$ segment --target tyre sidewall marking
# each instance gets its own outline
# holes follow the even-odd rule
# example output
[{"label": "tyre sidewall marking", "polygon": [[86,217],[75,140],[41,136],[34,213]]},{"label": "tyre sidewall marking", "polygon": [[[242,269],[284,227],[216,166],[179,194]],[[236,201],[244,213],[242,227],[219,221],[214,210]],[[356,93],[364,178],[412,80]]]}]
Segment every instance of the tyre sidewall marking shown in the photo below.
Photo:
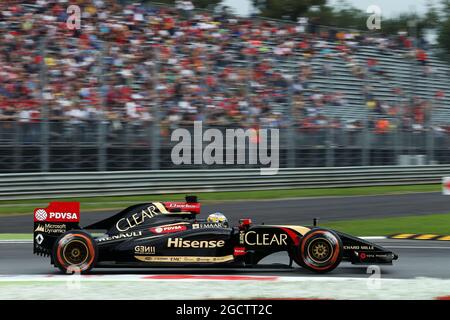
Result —
[{"label": "tyre sidewall marking", "polygon": [[82,234],[75,233],[71,233],[66,235],[58,242],[57,253],[57,258],[59,263],[66,269],[71,265],[66,263],[63,259],[61,255],[61,249],[74,238],[77,237],[83,238],[86,242],[88,249],[88,254],[90,254],[91,258],[87,264],[81,265],[81,271],[87,270],[91,265],[95,258],[95,250],[92,243],[91,239],[86,236]]},{"label": "tyre sidewall marking", "polygon": [[[303,239],[301,246],[301,257],[303,261],[307,266],[316,270],[322,271],[327,269],[331,267],[336,261],[339,256],[340,252],[340,248],[339,243],[337,240],[335,246],[336,250],[334,250],[334,255],[329,259],[327,261],[331,260],[329,264],[325,266],[316,266],[308,262],[308,259],[304,259],[306,258],[305,253],[305,246],[308,239],[319,234],[325,235],[332,235],[334,239],[338,240],[337,239],[337,237],[332,233],[328,231],[320,230],[316,230],[318,231],[313,231]],[[329,237],[325,236],[325,239]]]}]

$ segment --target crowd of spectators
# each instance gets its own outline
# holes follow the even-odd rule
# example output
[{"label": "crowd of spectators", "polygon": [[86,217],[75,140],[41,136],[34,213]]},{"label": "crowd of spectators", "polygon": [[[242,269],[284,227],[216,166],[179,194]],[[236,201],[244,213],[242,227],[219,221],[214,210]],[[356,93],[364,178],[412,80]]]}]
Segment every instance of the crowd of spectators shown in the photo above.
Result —
[{"label": "crowd of spectators", "polygon": [[[381,54],[389,54],[392,49],[407,49],[413,52],[427,75],[432,72],[427,63],[426,47],[415,48],[411,39],[404,34],[389,38],[363,35],[355,32],[323,31],[303,18],[297,25],[264,20],[234,17],[225,12],[214,13],[196,12],[189,1],[179,1],[174,8],[125,4],[111,0],[51,0],[17,1],[0,1],[0,130],[10,126],[9,122],[36,123],[47,117],[62,128],[66,125],[82,129],[101,121],[108,124],[111,135],[120,133],[126,127],[145,129],[149,125],[156,122],[160,123],[162,135],[168,136],[171,129],[191,123],[196,120],[203,121],[207,126],[230,127],[284,127],[293,123],[301,130],[312,128],[360,128],[364,122],[360,118],[350,122],[326,115],[325,106],[345,106],[348,102],[347,96],[339,91],[324,92],[312,86],[311,81],[316,72],[325,77],[333,75],[332,65],[326,59],[341,58],[355,77],[365,79],[368,75],[388,77],[375,58],[366,61],[366,65],[355,59],[354,55],[362,44],[377,47]],[[376,114],[388,117],[397,115],[401,106],[393,106],[376,99],[368,88],[364,95],[369,109]],[[403,120],[412,119],[412,124],[424,124],[427,101],[412,101]],[[67,26],[68,16],[66,9],[71,4],[78,4],[82,7],[81,30],[70,30]],[[313,71],[309,63],[310,59],[319,55],[326,57],[320,71]],[[42,114],[44,105],[48,106],[48,114]]]}]

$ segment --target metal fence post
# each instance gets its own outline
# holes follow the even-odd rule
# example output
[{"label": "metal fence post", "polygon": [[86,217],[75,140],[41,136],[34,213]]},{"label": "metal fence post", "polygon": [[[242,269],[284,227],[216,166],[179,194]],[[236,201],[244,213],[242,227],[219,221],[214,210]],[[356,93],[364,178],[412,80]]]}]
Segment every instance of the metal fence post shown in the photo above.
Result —
[{"label": "metal fence post", "polygon": [[[369,151],[370,145],[370,140],[369,117],[370,113],[368,109],[367,101],[367,97],[365,95],[364,101],[364,105],[363,107],[365,111],[364,113],[363,130],[362,142],[361,165],[364,166],[368,166],[370,162],[370,149]],[[366,88],[368,87],[367,86],[370,82],[368,78],[369,76],[369,72],[367,69],[366,74],[366,75],[363,82],[365,87]]]},{"label": "metal fence post", "polygon": [[396,125],[394,135],[394,165],[399,165],[399,160],[401,152],[401,139],[400,135],[401,125],[401,120],[398,119],[398,116],[396,119]]},{"label": "metal fence post", "polygon": [[13,130],[13,138],[12,142],[14,147],[13,148],[13,158],[12,160],[13,164],[14,172],[20,172],[21,167],[24,163],[22,155],[23,145],[23,140],[22,138],[20,125],[18,121],[13,121],[12,124],[14,129]]},{"label": "metal fence post", "polygon": [[326,153],[326,166],[329,167],[334,167],[335,161],[335,141],[334,136],[335,132],[334,128],[327,128],[326,133],[326,144],[327,148]]},{"label": "metal fence post", "polygon": [[434,164],[434,148],[435,146],[434,141],[433,122],[432,124],[433,118],[433,110],[434,106],[433,99],[431,99],[430,108],[429,106],[428,115],[428,123],[427,140],[426,145],[427,143],[427,162],[429,165]]},{"label": "metal fence post", "polygon": [[363,139],[362,152],[362,165],[365,166],[369,166],[370,164],[371,140],[371,133],[369,125],[371,125],[370,124],[367,118],[366,119],[364,123]]},{"label": "metal fence post", "polygon": [[45,59],[46,57],[47,35],[43,35],[40,42],[40,50],[39,48],[41,59],[40,63],[39,84],[41,105],[40,142],[40,157],[41,155],[40,168],[41,172],[49,172],[49,111],[47,102],[45,101],[45,97],[44,93],[47,83],[47,74],[46,63]]},{"label": "metal fence post", "polygon": [[[155,114],[154,121],[152,125],[152,131],[151,129],[152,134],[151,139],[152,156],[151,163],[152,170],[159,170],[160,168],[160,146],[161,140],[160,135],[161,133],[159,121],[160,121],[160,116],[156,116],[157,112],[159,115],[159,111],[155,110]],[[156,107],[157,110],[160,107]],[[160,104],[158,102],[156,105]]]},{"label": "metal fence post", "polygon": [[288,92],[288,112],[287,117],[288,115],[287,140],[287,145],[286,143],[287,151],[287,168],[294,168],[296,165],[296,145],[295,140],[296,142],[295,129],[295,122],[293,118],[293,81],[291,80],[287,82],[289,87]]},{"label": "metal fence post", "polygon": [[106,89],[104,77],[105,69],[104,63],[104,59],[107,55],[107,48],[104,42],[102,40],[101,45],[101,52],[99,58],[99,71],[100,96],[101,101],[100,106],[101,110],[98,112],[97,127],[97,171],[107,171],[106,156],[106,132],[107,134],[106,125],[107,125],[105,117],[106,93]]},{"label": "metal fence post", "polygon": [[154,106],[153,113],[153,120],[150,141],[151,139],[151,147],[152,151],[151,162],[151,166],[152,170],[160,170],[160,158],[161,154],[160,150],[161,146],[161,128],[160,124],[161,118],[161,108],[160,104],[161,100],[158,95],[159,73],[159,56],[158,47],[154,47],[155,58],[155,73],[154,77],[155,81],[155,85],[154,86],[156,94],[156,102]]},{"label": "metal fence post", "polygon": [[100,118],[97,121],[97,150],[98,154],[97,165],[97,170],[100,171],[106,171],[107,169],[106,158],[106,122]]}]

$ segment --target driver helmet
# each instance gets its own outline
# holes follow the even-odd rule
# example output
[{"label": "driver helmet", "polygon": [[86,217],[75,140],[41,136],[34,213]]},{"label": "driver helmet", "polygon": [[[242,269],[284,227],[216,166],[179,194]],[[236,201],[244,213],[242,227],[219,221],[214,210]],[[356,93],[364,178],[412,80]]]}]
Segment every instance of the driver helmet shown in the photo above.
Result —
[{"label": "driver helmet", "polygon": [[219,212],[215,212],[217,213],[210,214],[207,219],[207,222],[210,223],[219,223],[226,227],[228,227],[228,221],[226,217],[226,216]]}]

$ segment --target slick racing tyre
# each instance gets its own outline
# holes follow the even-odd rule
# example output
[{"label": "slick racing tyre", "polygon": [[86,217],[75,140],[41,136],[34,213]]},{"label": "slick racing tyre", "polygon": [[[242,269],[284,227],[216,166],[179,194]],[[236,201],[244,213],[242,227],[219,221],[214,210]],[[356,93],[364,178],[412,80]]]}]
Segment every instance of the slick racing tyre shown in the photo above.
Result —
[{"label": "slick racing tyre", "polygon": [[74,230],[67,232],[60,236],[54,244],[52,260],[54,261],[55,266],[59,268],[62,272],[67,274],[80,273],[88,273],[96,263],[98,254],[98,249],[95,241],[88,233],[78,230]]},{"label": "slick racing tyre", "polygon": [[330,230],[317,228],[310,231],[303,236],[299,245],[295,260],[297,264],[309,270],[319,273],[323,273],[330,272],[338,266],[342,260],[342,256],[343,248],[341,239],[336,233]]}]

